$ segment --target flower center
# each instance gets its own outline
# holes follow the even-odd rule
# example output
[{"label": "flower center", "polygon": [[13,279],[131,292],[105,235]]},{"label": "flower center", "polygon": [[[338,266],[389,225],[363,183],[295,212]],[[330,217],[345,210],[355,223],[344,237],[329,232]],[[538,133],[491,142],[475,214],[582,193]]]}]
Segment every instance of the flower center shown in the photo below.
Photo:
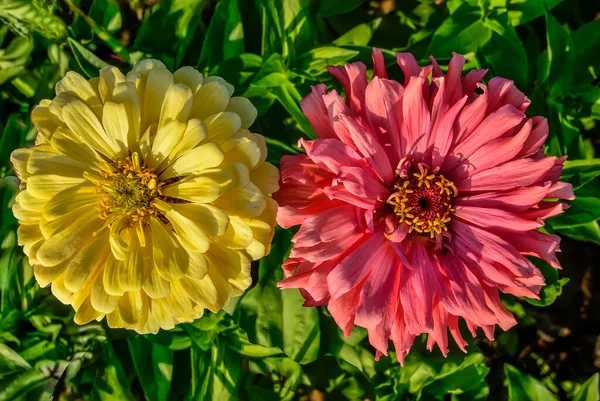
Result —
[{"label": "flower center", "polygon": [[132,222],[143,220],[145,216],[152,215],[157,216],[157,211],[152,204],[153,199],[162,194],[161,189],[162,183],[158,181],[158,177],[154,170],[141,166],[138,154],[134,153],[123,160],[115,161],[111,166],[113,171],[101,171],[102,180],[96,182],[101,199],[100,217],[105,220],[113,213],[122,216],[129,216]]},{"label": "flower center", "polygon": [[451,213],[455,210],[452,206],[452,199],[458,195],[457,189],[453,182],[446,179],[442,174],[431,172],[424,164],[419,164],[417,169],[410,169],[401,171],[394,186],[395,192],[391,194],[387,201],[393,212],[397,216],[399,224],[405,224],[409,226],[409,232],[434,238],[438,234],[448,231],[447,223],[451,221]]}]

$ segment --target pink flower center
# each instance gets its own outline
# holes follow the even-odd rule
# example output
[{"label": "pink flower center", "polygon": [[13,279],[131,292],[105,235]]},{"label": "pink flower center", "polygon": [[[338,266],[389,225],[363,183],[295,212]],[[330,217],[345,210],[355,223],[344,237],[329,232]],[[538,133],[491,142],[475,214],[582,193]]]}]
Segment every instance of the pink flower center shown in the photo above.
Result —
[{"label": "pink flower center", "polygon": [[410,233],[429,236],[433,238],[438,234],[448,231],[447,223],[451,221],[451,213],[455,210],[452,206],[452,199],[458,195],[457,189],[453,182],[446,179],[442,174],[429,172],[428,168],[419,163],[417,171],[413,168],[400,173],[394,186],[394,192],[390,196],[387,201],[398,219],[398,224],[408,224]]}]

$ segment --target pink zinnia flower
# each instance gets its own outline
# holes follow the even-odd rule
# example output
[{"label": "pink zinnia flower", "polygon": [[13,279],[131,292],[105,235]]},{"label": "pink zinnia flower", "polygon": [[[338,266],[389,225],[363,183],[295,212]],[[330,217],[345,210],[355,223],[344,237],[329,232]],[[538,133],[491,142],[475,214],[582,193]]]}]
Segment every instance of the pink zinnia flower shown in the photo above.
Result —
[{"label": "pink zinnia flower", "polygon": [[307,155],[284,156],[281,161],[281,190],[274,196],[280,205],[277,222],[285,228],[300,224],[289,259],[283,266],[288,277],[279,283],[280,288],[299,288],[309,306],[325,305],[347,336],[355,324],[366,328],[378,355],[387,354],[389,338],[393,341],[399,361],[403,361],[417,335],[428,332],[428,349],[436,342],[445,356],[448,350],[448,328],[461,350],[466,344],[459,331],[458,318],[463,318],[473,335],[479,326],[491,340],[496,323],[505,331],[517,322],[501,304],[499,292],[534,298],[545,283],[542,274],[525,256],[541,258],[556,268],[559,237],[538,231],[546,218],[562,213],[566,206],[555,198],[574,199],[570,184],[557,181],[565,158],[545,157],[541,148],[549,129],[544,117],[526,117],[525,112],[531,101],[508,80],[495,77],[486,85],[479,82],[487,71],[474,70],[462,76],[465,59],[455,53],[445,76],[436,62],[421,69],[411,54],[399,53],[396,58],[405,75],[404,85],[388,78],[380,49],[373,50],[374,76],[368,83],[364,63],[328,68],[345,88],[346,100],[334,91],[326,93],[325,85],[317,85],[301,103],[303,111],[320,139],[301,142]]}]

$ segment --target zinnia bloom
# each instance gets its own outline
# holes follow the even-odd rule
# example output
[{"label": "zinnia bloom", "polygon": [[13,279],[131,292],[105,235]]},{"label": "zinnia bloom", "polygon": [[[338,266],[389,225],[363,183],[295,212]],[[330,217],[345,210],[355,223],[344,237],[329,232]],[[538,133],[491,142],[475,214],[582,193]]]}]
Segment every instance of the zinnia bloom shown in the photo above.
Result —
[{"label": "zinnia bloom", "polygon": [[102,68],[99,78],[88,80],[71,71],[56,86],[56,98],[42,102],[32,113],[32,120],[38,131],[35,147],[15,150],[10,157],[23,186],[12,209],[19,222],[18,239],[34,268],[34,273],[41,287],[52,283],[52,292],[62,301],[76,309],[75,321],[80,324],[107,317],[108,326],[129,328],[141,333],[153,332],[201,317],[205,308],[215,312],[226,305],[231,297],[239,295],[251,284],[250,261],[268,254],[275,222],[276,204],[268,195],[278,188],[278,169],[265,162],[266,150],[264,138],[247,130],[256,117],[257,111],[246,98],[231,97],[234,88],[219,77],[204,78],[197,70],[187,66],[171,73],[158,60],[143,60],[125,76],[115,67]]},{"label": "zinnia bloom", "polygon": [[326,305],[337,323],[348,336],[354,324],[367,328],[370,342],[377,350],[377,357],[387,353],[389,338],[393,341],[399,360],[403,361],[417,335],[428,332],[428,349],[436,343],[444,354],[448,351],[448,328],[461,350],[466,344],[459,331],[458,318],[463,318],[474,336],[477,326],[491,339],[496,324],[505,330],[517,323],[501,304],[499,292],[534,298],[544,284],[543,275],[525,256],[541,258],[556,268],[560,267],[555,255],[560,237],[539,232],[546,218],[561,213],[566,207],[555,198],[573,199],[570,185],[558,181],[564,158],[544,157],[541,147],[548,133],[546,118],[525,116],[530,100],[507,79],[493,77],[486,86],[480,82],[486,71],[476,69],[463,76],[464,57],[454,54],[445,76],[433,57],[429,66],[421,69],[411,54],[400,53],[396,57],[405,77],[404,84],[388,79],[381,51],[373,51],[374,77],[367,83],[365,64],[357,63],[328,69],[343,85],[346,99],[318,84],[302,102],[302,108],[319,138],[311,141],[300,140],[307,155],[285,156],[281,161],[281,190],[274,196],[280,205],[277,220],[282,227],[300,225],[289,260],[283,265],[288,278],[279,283],[281,288],[299,288],[309,306]]}]

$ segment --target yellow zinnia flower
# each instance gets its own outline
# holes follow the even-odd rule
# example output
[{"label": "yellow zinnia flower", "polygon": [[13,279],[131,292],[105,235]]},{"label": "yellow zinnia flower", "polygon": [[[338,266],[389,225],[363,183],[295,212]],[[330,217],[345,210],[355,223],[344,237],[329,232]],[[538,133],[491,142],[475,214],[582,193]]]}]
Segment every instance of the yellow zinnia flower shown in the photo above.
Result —
[{"label": "yellow zinnia flower", "polygon": [[41,287],[52,283],[52,291],[62,302],[72,305],[76,311],[75,320],[79,325],[106,316],[109,326],[130,328],[142,333],[152,333],[201,317],[205,308],[215,312],[224,307],[232,296],[240,295],[251,283],[250,262],[267,254],[272,237],[277,204],[268,195],[278,189],[278,169],[265,161],[267,151],[264,138],[247,130],[258,114],[248,99],[232,96],[233,87],[219,77],[204,78],[197,70],[187,66],[172,73],[158,60],[143,60],[125,76],[115,67],[102,68],[99,78],[88,80],[71,71],[56,86],[56,98],[42,102],[32,113],[32,120],[38,131],[35,147],[15,150],[10,156],[16,172],[23,184],[12,210],[19,221],[18,236]]}]

